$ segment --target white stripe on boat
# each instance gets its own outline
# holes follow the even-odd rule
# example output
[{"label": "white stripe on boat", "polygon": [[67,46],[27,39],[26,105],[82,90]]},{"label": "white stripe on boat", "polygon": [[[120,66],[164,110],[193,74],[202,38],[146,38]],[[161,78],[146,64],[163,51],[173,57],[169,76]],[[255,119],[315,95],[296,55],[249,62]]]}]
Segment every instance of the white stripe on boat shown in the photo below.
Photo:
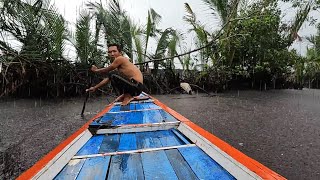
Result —
[{"label": "white stripe on boat", "polygon": [[[137,100],[139,101],[135,100],[131,101],[130,104],[141,103],[145,103],[154,102],[154,100],[150,99],[146,99],[148,100]],[[115,102],[114,105],[119,105],[123,102]]]},{"label": "white stripe on boat", "polygon": [[166,150],[181,148],[192,147],[197,146],[194,144],[185,144],[187,145],[172,146],[156,148],[150,148],[134,150],[124,151],[114,152],[98,154],[85,155],[79,156],[75,156],[71,159],[81,159],[97,157],[106,156],[119,155],[126,154],[130,154],[139,153],[155,151]]},{"label": "white stripe on boat", "polygon": [[167,130],[169,129],[178,127],[180,123],[180,121],[175,121],[177,122],[167,122],[159,123],[141,124],[136,124],[124,125],[112,127],[112,129],[99,129],[96,134],[107,134],[122,133],[141,132],[152,131],[163,130]]},{"label": "white stripe on boat", "polygon": [[158,110],[162,110],[162,108],[153,108],[151,109],[144,109],[132,110],[124,111],[120,111],[110,112],[109,110],[108,114],[114,114],[126,112],[138,112],[143,111]]},{"label": "white stripe on boat", "polygon": [[190,127],[183,123],[181,123],[178,128],[179,131],[187,137],[194,143],[199,147],[213,159],[218,163],[225,169],[233,176],[237,179],[243,179],[247,180],[256,179],[263,179],[254,173],[246,167],[237,161],[206,139],[192,129]]}]

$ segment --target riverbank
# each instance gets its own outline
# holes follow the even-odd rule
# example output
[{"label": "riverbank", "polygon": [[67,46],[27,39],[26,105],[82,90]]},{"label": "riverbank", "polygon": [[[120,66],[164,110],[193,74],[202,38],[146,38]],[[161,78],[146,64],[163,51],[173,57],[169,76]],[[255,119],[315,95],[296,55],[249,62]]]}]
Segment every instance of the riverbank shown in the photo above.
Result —
[{"label": "riverbank", "polygon": [[[234,91],[209,98],[206,94],[192,95],[155,95],[159,100],[205,129],[249,156],[289,179],[317,179],[320,175],[320,123],[320,90],[315,90],[277,90],[261,92],[257,91]],[[36,99],[23,100],[23,99],[0,102],[1,126],[0,148],[2,159],[0,163],[1,172],[7,174],[0,176],[14,178],[24,171],[80,127],[108,103],[104,96],[97,98],[90,98],[87,104],[84,119],[80,115],[84,98],[69,99],[60,101],[51,101]],[[115,98],[107,97],[110,101]]]}]

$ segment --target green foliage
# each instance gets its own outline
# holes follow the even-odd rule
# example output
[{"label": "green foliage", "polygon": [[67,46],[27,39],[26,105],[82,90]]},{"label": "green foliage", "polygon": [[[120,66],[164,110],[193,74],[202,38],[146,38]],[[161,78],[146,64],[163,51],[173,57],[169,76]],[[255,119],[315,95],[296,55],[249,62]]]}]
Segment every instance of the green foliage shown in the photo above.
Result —
[{"label": "green foliage", "polygon": [[[2,69],[1,76],[1,88],[4,92],[15,91],[16,87],[33,84],[40,84],[49,79],[54,79],[54,85],[46,84],[52,89],[56,89],[57,96],[67,76],[72,80],[73,68],[86,68],[93,63],[101,65],[108,63],[105,54],[107,45],[111,43],[117,43],[123,46],[124,53],[140,63],[146,61],[146,57],[153,59],[168,58],[166,61],[154,61],[154,75],[158,76],[157,70],[160,68],[164,69],[164,77],[159,84],[168,87],[176,84],[179,79],[180,75],[176,69],[173,56],[183,53],[187,55],[177,57],[183,69],[182,76],[189,79],[198,85],[225,89],[229,82],[240,77],[255,84],[258,80],[265,83],[282,79],[300,84],[318,82],[320,74],[320,34],[307,38],[314,46],[308,49],[307,57],[301,57],[294,51],[288,50],[294,40],[299,39],[298,31],[307,20],[312,26],[316,22],[309,13],[319,8],[320,1],[316,0],[307,1],[303,0],[281,0],[285,2],[290,2],[296,10],[296,15],[289,24],[282,23],[282,13],[278,7],[278,1],[274,0],[257,1],[253,2],[245,0],[203,0],[214,18],[219,17],[222,27],[221,31],[212,32],[200,21],[190,5],[185,3],[186,15],[182,18],[190,27],[188,33],[195,35],[194,45],[199,51],[193,54],[187,53],[192,48],[184,46],[184,35],[178,31],[169,27],[163,30],[157,28],[162,17],[152,8],[148,11],[146,24],[140,25],[133,22],[117,0],[109,0],[106,7],[100,3],[88,3],[86,9],[82,10],[78,17],[74,34],[68,31],[65,19],[59,14],[54,6],[50,6],[50,1],[44,0],[25,1],[19,0],[0,0],[0,29],[1,37],[0,44]],[[76,49],[77,59],[66,56],[66,40],[69,40]],[[155,51],[150,52],[150,40],[157,42]],[[19,46],[13,46],[11,42],[13,40]],[[209,21],[213,20],[212,17],[208,17]]]}]

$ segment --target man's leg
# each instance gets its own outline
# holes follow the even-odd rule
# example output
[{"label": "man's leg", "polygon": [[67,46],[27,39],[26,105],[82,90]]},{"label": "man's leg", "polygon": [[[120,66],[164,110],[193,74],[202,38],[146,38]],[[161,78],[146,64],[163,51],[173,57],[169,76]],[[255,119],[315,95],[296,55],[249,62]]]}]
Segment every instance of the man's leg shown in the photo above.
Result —
[{"label": "man's leg", "polygon": [[117,98],[115,101],[115,102],[119,102],[117,101],[122,102],[124,98],[124,94],[123,94],[118,97]]},{"label": "man's leg", "polygon": [[134,99],[133,96],[132,97],[129,93],[125,93],[123,96],[123,100],[121,104],[123,106],[127,105]]}]

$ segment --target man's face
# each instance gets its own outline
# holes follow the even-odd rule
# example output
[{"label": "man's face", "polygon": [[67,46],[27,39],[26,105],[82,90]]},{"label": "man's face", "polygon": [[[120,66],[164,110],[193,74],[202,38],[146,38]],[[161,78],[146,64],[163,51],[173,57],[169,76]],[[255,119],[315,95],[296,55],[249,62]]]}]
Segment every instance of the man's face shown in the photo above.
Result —
[{"label": "man's face", "polygon": [[108,48],[108,56],[113,60],[119,56],[121,56],[121,53],[118,51],[117,46],[111,46],[109,47]]}]

